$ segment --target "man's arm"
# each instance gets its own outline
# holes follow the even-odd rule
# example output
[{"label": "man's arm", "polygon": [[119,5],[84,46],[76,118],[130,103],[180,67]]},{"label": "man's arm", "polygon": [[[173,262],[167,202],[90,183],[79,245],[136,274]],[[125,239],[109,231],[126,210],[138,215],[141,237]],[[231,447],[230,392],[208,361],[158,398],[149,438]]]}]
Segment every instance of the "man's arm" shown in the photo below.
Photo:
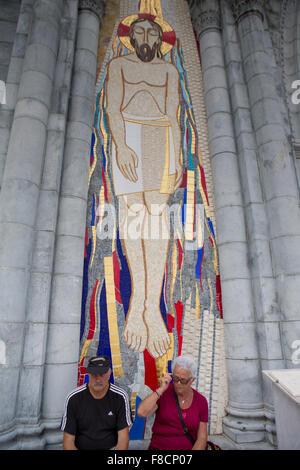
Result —
[{"label": "man's arm", "polygon": [[167,88],[166,111],[172,128],[175,151],[175,165],[176,169],[175,190],[179,187],[181,183],[183,170],[182,169],[181,146],[181,131],[180,126],[178,120],[178,111],[180,102],[179,95],[179,74],[175,66],[168,64],[168,77]]},{"label": "man's arm", "polygon": [[128,449],[129,441],[129,427],[127,427],[123,429],[118,431],[118,439],[117,444],[115,450],[126,450]]},{"label": "man's arm", "polygon": [[78,450],[75,445],[75,435],[72,435],[66,432],[64,432],[63,437],[63,450]]},{"label": "man's arm", "polygon": [[207,423],[203,422],[200,422],[197,434],[197,439],[192,449],[193,450],[204,450],[206,449],[207,441]]},{"label": "man's arm", "polygon": [[126,145],[126,138],[124,121],[122,116],[121,109],[123,100],[124,88],[122,72],[122,67],[120,59],[116,59],[111,61],[108,67],[107,94],[107,105],[106,109],[109,122],[109,126],[116,148],[117,163],[120,170],[127,179],[133,182],[138,180],[136,169],[138,163],[138,159],[134,151]]}]

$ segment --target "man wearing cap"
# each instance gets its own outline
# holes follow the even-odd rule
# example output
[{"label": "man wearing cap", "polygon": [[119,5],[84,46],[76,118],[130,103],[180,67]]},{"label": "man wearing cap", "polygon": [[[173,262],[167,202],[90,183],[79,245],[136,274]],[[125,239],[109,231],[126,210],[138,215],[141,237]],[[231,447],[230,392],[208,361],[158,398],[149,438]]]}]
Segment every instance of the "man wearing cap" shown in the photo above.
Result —
[{"label": "man wearing cap", "polygon": [[132,424],[130,408],[127,393],[119,387],[109,382],[111,371],[111,364],[110,359],[106,356],[92,357],[89,361],[87,368],[87,372],[89,377],[89,382],[75,389],[67,396],[62,420],[61,429],[64,433],[63,438],[63,450],[102,450],[106,449],[125,450],[128,448],[129,440],[129,428]]}]

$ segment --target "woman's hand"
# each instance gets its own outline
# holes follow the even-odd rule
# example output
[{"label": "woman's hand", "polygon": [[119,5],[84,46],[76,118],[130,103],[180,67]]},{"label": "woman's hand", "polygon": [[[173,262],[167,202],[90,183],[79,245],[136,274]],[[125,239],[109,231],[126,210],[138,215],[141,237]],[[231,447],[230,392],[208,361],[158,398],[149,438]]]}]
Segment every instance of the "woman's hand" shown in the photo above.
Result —
[{"label": "woman's hand", "polygon": [[172,379],[171,374],[166,374],[166,375],[162,377],[160,387],[157,389],[142,401],[139,406],[137,412],[138,416],[144,418],[148,417],[156,411],[158,406],[156,401],[158,401],[160,396],[166,391]]},{"label": "woman's hand", "polygon": [[158,391],[161,395],[162,394],[166,391],[169,386],[170,382],[171,382],[172,378],[171,374],[167,373],[162,377],[160,387],[159,386]]}]

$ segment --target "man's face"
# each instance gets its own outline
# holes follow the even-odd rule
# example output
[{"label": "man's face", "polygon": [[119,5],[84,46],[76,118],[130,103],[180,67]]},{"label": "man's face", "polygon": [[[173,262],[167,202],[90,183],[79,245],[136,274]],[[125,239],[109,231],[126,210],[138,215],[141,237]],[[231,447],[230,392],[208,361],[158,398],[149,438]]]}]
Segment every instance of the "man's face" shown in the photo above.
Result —
[{"label": "man's face", "polygon": [[111,373],[111,369],[109,369],[107,373],[103,374],[89,374],[89,385],[90,389],[96,393],[102,392],[105,389],[109,382],[109,380]]},{"label": "man's face", "polygon": [[133,33],[133,37],[136,53],[140,60],[144,62],[151,62],[155,56],[157,49],[159,41],[159,32],[154,28],[149,21],[145,20],[145,21],[138,23],[134,26]]}]

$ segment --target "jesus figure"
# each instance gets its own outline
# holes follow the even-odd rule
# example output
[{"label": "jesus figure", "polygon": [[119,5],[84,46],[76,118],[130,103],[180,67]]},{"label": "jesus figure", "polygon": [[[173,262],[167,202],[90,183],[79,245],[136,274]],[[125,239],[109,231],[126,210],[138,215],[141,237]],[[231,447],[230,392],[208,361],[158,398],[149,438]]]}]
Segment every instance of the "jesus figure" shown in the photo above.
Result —
[{"label": "jesus figure", "polygon": [[[163,29],[159,23],[144,16],[131,22],[129,36],[132,53],[112,59],[108,67],[107,94],[107,114],[113,142],[112,159],[112,172],[115,195],[122,199],[125,209],[125,216],[120,230],[132,279],[132,292],[123,335],[128,347],[138,352],[142,352],[146,349],[155,358],[164,355],[170,346],[170,338],[160,311],[160,298],[169,244],[169,224],[166,213],[169,197],[180,186],[182,178],[181,143],[181,131],[178,120],[179,96],[179,73],[175,66],[163,60],[161,52]],[[139,237],[130,237],[127,230],[129,221],[142,220],[142,229]],[[149,237],[149,227],[154,226],[167,227],[167,237]]]}]

